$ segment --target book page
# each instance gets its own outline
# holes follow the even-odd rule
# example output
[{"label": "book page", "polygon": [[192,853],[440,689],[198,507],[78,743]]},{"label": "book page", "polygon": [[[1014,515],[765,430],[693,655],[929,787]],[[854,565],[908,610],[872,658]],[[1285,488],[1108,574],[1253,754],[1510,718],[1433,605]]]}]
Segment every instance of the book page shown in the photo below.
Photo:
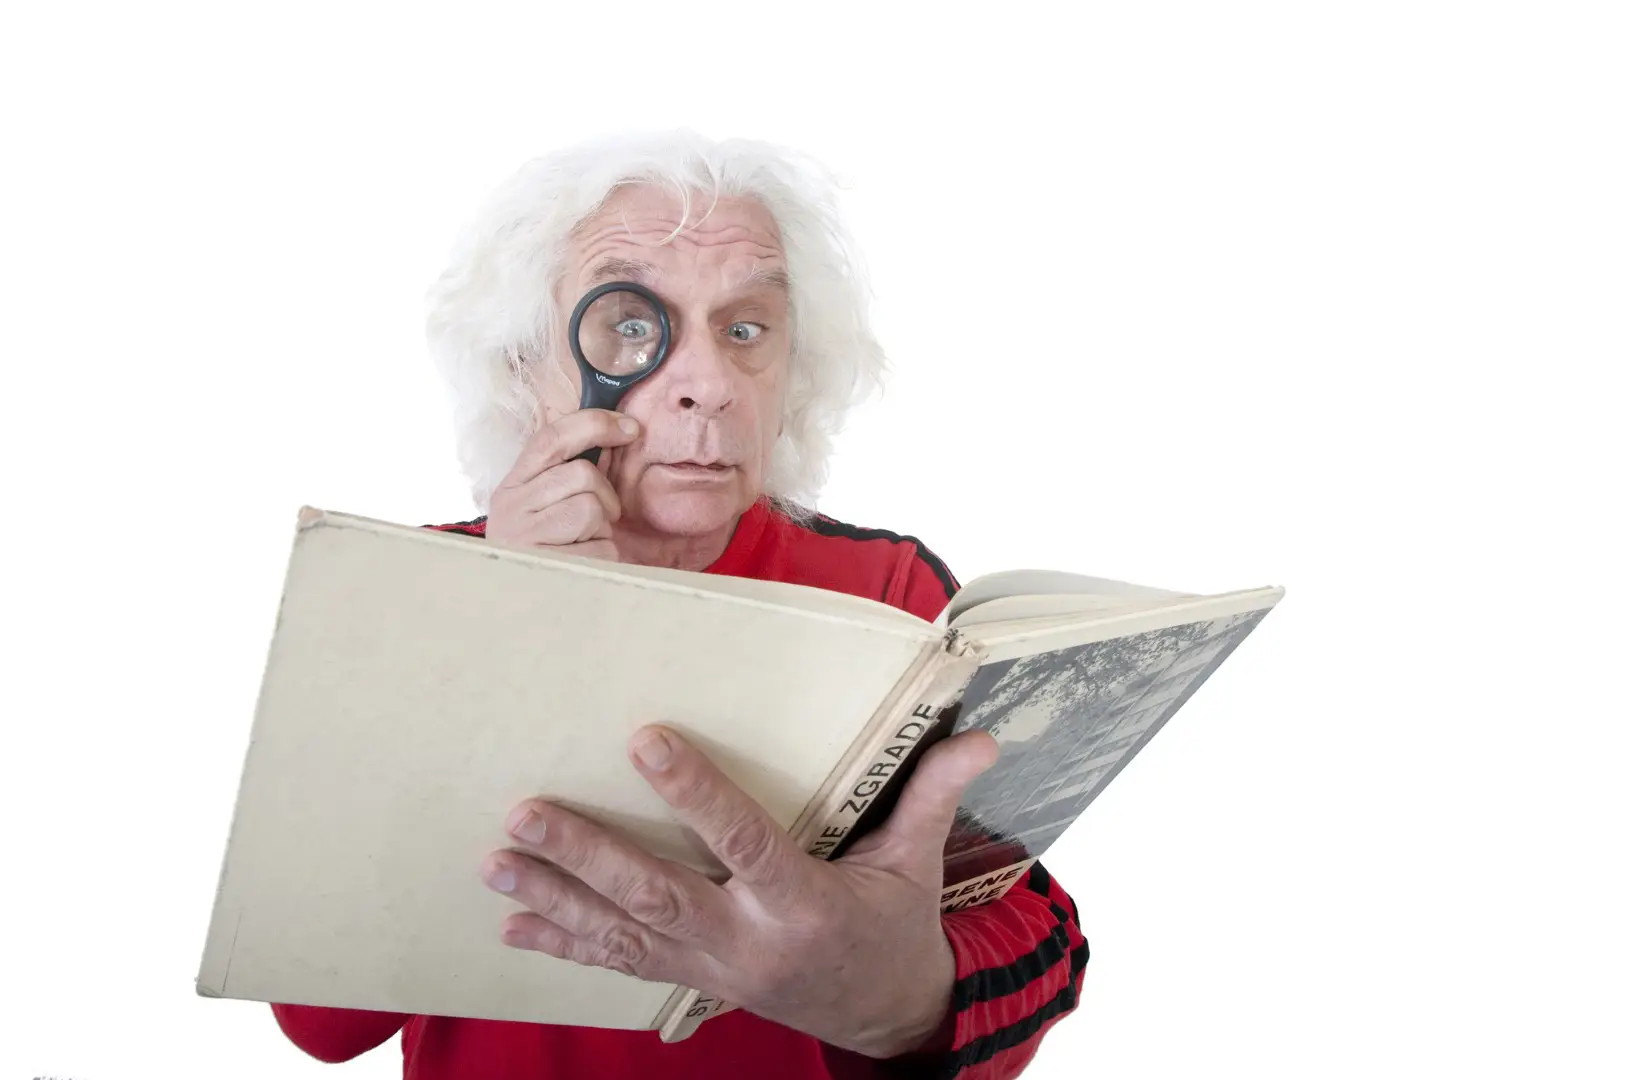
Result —
[{"label": "book page", "polygon": [[1036,619],[1053,619],[1106,610],[1123,609],[1148,603],[1143,599],[1078,593],[1071,594],[1022,595],[999,597],[979,603],[953,620],[953,627],[962,631],[994,623]]},{"label": "book page", "polygon": [[968,583],[957,593],[938,620],[944,626],[955,625],[965,613],[986,602],[1005,597],[1051,594],[1078,594],[1134,600],[1156,600],[1188,595],[1114,580],[1058,571],[1037,569],[1019,569],[999,572],[981,576]]},{"label": "book page", "polygon": [[793,825],[922,651],[941,649],[940,633],[927,624],[855,620],[573,565],[579,561],[519,556],[425,530],[375,527],[323,517],[298,532],[255,717],[198,983],[203,995],[413,1013],[608,1027],[647,1027],[675,989],[510,948],[497,938],[502,917],[519,906],[483,886],[478,870],[487,853],[509,845],[502,823],[515,804],[532,795],[557,799],[622,832],[654,853],[720,878],[723,869],[636,773],[625,754],[628,737],[645,722],[667,722],[697,743],[783,826]]},{"label": "book page", "polygon": [[1208,596],[1176,596],[1161,601],[1137,603],[1075,614],[992,622],[964,631],[964,636],[983,654],[984,662],[1014,658],[1036,652],[1052,650],[1161,627],[1273,606],[1284,593],[1280,588],[1266,587]]}]

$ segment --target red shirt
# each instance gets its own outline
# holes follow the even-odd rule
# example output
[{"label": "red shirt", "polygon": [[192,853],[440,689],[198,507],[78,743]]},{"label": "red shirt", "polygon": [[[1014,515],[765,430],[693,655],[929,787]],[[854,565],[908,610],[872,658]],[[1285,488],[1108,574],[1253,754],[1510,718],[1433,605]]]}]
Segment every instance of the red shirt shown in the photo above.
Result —
[{"label": "red shirt", "polygon": [[[663,1045],[656,1033],[556,1026],[276,1004],[271,1007],[283,1031],[297,1045],[322,1061],[341,1062],[373,1049],[400,1031],[404,1080],[563,1080],[567,1078],[715,1077],[852,1078],[872,1076],[947,1077],[974,1080],[1014,1077],[1028,1064],[1048,1026],[1075,1007],[1089,953],[1072,900],[1038,863],[1001,900],[943,916],[943,926],[957,960],[952,1045],[945,1053],[876,1063],[740,1010],[709,1019],[685,1041]],[[959,585],[941,561],[913,537],[853,527],[822,516],[801,525],[759,503],[743,516],[724,554],[705,572],[809,585],[880,600],[930,620],[939,614]],[[431,527],[483,537],[484,519]]]}]

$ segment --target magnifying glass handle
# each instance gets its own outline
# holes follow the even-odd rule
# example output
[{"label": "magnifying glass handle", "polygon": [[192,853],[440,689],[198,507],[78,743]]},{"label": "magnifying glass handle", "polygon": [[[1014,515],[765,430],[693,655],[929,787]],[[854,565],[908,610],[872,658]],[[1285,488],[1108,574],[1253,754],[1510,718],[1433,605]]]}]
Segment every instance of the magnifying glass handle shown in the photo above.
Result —
[{"label": "magnifying glass handle", "polygon": [[[596,380],[588,378],[584,371],[584,378],[581,408],[614,411],[620,403],[624,392],[622,388],[606,386]],[[602,447],[592,447],[579,454],[572,460],[585,459],[595,466],[598,464]]]}]

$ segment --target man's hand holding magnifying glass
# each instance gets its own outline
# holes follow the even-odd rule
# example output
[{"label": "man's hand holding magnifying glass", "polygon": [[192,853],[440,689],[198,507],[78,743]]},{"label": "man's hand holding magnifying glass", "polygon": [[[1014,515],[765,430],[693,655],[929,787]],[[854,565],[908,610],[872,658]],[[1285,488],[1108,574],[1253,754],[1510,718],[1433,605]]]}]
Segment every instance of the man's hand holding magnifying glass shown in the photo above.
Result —
[{"label": "man's hand holding magnifying glass", "polygon": [[671,323],[665,307],[651,290],[632,282],[610,282],[590,290],[576,306],[569,323],[569,340],[580,378],[579,410],[538,427],[505,479],[492,494],[486,534],[492,541],[519,546],[560,548],[571,554],[617,561],[611,526],[621,515],[620,499],[599,465],[600,451],[630,444],[640,432],[636,420],[613,411],[629,388],[654,372],[667,355]]},{"label": "man's hand holding magnifying glass", "polygon": [[617,561],[611,526],[621,515],[621,502],[604,472],[581,454],[594,447],[611,449],[633,443],[640,429],[633,418],[604,409],[583,409],[539,426],[503,481],[492,493],[485,535],[492,541],[513,546],[558,548],[568,554]]}]

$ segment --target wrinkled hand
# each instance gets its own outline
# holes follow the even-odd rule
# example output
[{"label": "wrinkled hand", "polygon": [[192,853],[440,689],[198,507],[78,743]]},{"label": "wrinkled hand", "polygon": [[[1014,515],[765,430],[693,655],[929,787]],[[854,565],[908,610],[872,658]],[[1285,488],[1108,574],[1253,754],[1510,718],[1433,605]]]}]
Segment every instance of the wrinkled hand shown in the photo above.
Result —
[{"label": "wrinkled hand", "polygon": [[485,882],[528,908],[507,918],[500,933],[506,944],[655,981],[689,986],[829,1043],[874,1058],[889,1058],[921,1047],[948,1017],[956,962],[941,927],[942,849],[965,787],[998,756],[995,740],[980,731],[955,736],[928,750],[884,826],[856,842],[843,858],[829,863],[802,852],[780,826],[701,754],[669,729],[651,726],[633,738],[633,760],[644,777],[732,874],[722,885],[687,867],[657,858],[586,819],[539,799],[517,806],[507,825],[517,845],[489,856],[484,868]]},{"label": "wrinkled hand", "polygon": [[630,444],[638,434],[637,422],[628,417],[611,411],[592,409],[567,414],[551,424],[543,423],[525,445],[508,474],[492,493],[486,526],[487,539],[510,546],[551,548],[569,554],[617,561],[611,526],[621,515],[621,503],[603,469],[586,460],[571,460],[590,447],[603,447],[600,464],[607,468],[613,448]]}]

